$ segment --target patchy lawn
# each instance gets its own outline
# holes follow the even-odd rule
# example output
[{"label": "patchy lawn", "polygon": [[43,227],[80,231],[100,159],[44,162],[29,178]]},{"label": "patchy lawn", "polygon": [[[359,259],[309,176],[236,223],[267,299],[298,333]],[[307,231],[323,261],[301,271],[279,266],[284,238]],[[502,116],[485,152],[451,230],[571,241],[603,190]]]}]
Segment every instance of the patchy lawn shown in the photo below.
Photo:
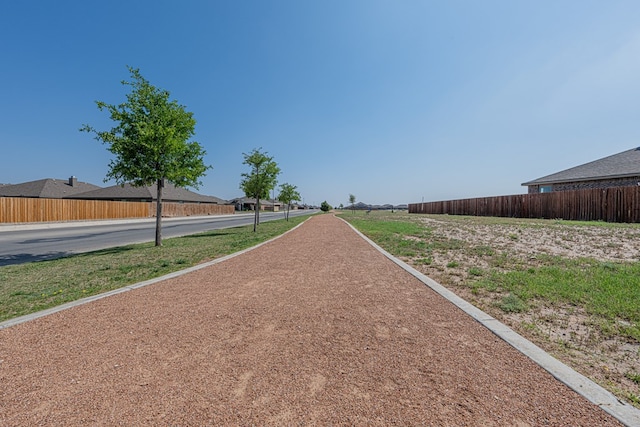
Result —
[{"label": "patchy lawn", "polygon": [[373,212],[369,215],[348,212],[341,215],[387,250],[517,331],[556,357],[624,399],[640,407],[640,225],[579,222],[437,215],[411,215],[399,212]]}]

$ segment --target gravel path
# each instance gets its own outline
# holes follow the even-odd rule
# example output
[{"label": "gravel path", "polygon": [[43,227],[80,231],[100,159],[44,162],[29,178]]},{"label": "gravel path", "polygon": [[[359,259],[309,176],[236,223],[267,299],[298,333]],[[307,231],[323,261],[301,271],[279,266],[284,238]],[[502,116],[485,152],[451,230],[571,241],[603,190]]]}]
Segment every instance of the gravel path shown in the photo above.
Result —
[{"label": "gravel path", "polygon": [[273,242],[229,260],[161,283],[106,298],[0,331],[0,426],[46,425],[410,425],[459,426],[619,425],[617,421],[554,379],[549,374],[380,254],[337,218],[321,214]]}]

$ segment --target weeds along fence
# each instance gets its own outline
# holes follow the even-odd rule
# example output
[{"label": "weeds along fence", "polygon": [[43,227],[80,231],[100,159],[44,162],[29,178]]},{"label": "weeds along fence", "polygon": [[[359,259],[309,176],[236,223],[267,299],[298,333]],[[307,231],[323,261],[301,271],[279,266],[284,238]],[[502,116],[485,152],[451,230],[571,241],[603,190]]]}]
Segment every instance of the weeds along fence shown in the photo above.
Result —
[{"label": "weeds along fence", "polygon": [[409,204],[409,213],[438,214],[526,218],[534,218],[635,223],[640,223],[640,187],[613,187],[602,189],[589,189],[544,193],[515,195],[466,199]]},{"label": "weeds along fence", "polygon": [[[155,217],[155,202],[130,202],[90,200],[28,198],[0,197],[0,223],[20,223],[93,220],[139,218]],[[230,205],[224,205],[163,202],[163,216],[217,215],[222,214],[233,214],[235,208]]]}]

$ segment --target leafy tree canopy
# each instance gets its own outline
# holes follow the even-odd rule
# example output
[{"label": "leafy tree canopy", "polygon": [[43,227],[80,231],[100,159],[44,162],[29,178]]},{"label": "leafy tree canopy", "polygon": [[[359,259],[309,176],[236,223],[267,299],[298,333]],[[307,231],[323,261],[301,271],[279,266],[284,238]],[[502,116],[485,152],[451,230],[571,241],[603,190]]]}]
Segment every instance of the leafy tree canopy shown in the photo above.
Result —
[{"label": "leafy tree canopy", "polygon": [[109,145],[108,150],[116,156],[110,162],[107,177],[121,184],[130,183],[136,186],[144,186],[156,183],[160,180],[167,180],[179,187],[197,187],[202,183],[198,180],[211,167],[204,164],[203,156],[207,153],[198,142],[187,142],[194,135],[196,122],[192,114],[174,100],[170,100],[168,91],[156,88],[143,77],[138,69],[128,67],[132,81],[122,81],[122,85],[131,86],[131,92],[126,95],[126,102],[115,106],[101,101],[96,101],[98,108],[109,112],[111,120],[117,124],[108,131],[98,131],[87,124],[80,130],[96,134],[95,139]]},{"label": "leafy tree canopy", "polygon": [[110,161],[106,180],[112,177],[118,184],[130,183],[135,186],[157,185],[156,232],[156,246],[161,246],[162,189],[166,180],[178,187],[197,186],[201,184],[199,180],[211,166],[205,165],[203,158],[206,153],[199,143],[187,141],[194,135],[196,122],[192,114],[174,100],[170,100],[168,91],[156,88],[143,77],[138,69],[128,67],[132,81],[122,81],[123,85],[131,87],[131,91],[126,95],[126,102],[116,105],[108,104],[102,101],[95,101],[100,111],[107,110],[116,126],[106,131],[99,131],[86,124],[79,130],[95,134],[95,139],[109,146],[108,150],[116,157]]},{"label": "leafy tree canopy", "polygon": [[241,174],[242,178],[240,185],[246,196],[252,198],[256,198],[256,204],[254,224],[254,232],[259,221],[260,200],[269,198],[269,192],[275,187],[280,170],[277,164],[269,154],[260,149],[253,149],[250,153],[243,153],[244,159],[243,164],[250,166],[250,172]]},{"label": "leafy tree canopy", "polygon": [[288,183],[284,183],[280,185],[280,192],[277,198],[286,205],[286,218],[288,221],[289,213],[291,202],[301,200],[301,196],[297,190],[297,187]]},{"label": "leafy tree canopy", "polygon": [[355,208],[356,196],[352,194],[349,194],[349,202],[351,205],[352,210],[355,212]]},{"label": "leafy tree canopy", "polygon": [[331,210],[332,208],[330,204],[326,201],[323,201],[321,204],[321,209],[323,212],[327,212]]}]

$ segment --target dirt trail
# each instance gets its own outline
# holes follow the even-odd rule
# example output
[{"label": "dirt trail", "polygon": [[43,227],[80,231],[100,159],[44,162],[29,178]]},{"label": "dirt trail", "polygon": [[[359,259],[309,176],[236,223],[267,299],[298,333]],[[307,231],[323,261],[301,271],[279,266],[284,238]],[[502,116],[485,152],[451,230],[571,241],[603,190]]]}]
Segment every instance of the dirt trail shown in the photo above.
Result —
[{"label": "dirt trail", "polygon": [[312,218],[296,230],[271,243],[222,263],[141,289],[120,294],[0,331],[0,426],[44,425],[407,425],[460,426],[619,425],[612,417],[592,405],[373,249],[342,222],[329,214]]}]

